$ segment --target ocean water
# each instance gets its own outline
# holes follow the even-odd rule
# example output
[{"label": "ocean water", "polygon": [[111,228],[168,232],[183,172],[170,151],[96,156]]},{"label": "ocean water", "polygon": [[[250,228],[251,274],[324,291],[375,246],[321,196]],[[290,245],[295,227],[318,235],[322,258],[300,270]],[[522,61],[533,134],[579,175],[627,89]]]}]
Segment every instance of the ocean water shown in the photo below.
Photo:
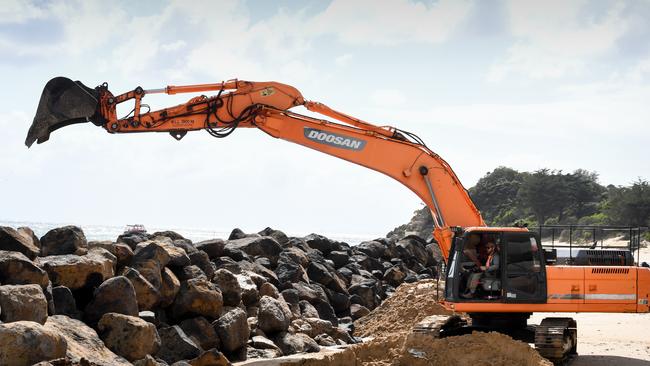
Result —
[{"label": "ocean water", "polygon": [[[68,225],[75,225],[81,227],[88,241],[112,240],[113,241],[124,232],[125,226],[100,225],[92,224],[51,223],[19,221],[6,221],[0,220],[0,226],[7,226],[15,228],[22,227],[30,227],[39,238],[52,229]],[[227,239],[231,231],[220,229],[169,227],[150,227],[146,226],[147,232],[152,233],[158,231],[172,230],[178,233],[184,237],[195,242],[216,238]],[[317,233],[330,239],[345,242],[351,245],[356,245],[361,242],[381,237],[381,235],[360,234],[347,234]],[[289,236],[300,237],[308,235],[309,233],[284,232]]]}]

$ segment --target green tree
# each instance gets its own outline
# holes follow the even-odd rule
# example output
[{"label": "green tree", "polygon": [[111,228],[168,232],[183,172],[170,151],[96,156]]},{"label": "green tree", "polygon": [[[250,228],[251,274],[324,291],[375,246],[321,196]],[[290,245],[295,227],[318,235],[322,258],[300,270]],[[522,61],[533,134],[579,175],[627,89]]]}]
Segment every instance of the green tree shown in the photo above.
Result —
[{"label": "green tree", "polygon": [[628,187],[622,187],[608,186],[607,194],[608,198],[606,203],[604,209],[611,223],[621,225],[644,226],[650,225],[650,182],[640,179]]},{"label": "green tree", "polygon": [[517,199],[518,192],[523,181],[523,175],[514,169],[502,166],[497,168],[480,179],[475,186],[469,189],[470,196],[481,212],[485,221],[492,225],[506,225],[517,219],[512,217],[518,206]]},{"label": "green tree", "polygon": [[533,214],[537,220],[538,224],[544,224],[548,218],[557,217],[559,223],[563,221],[566,209],[570,204],[570,191],[565,179],[561,171],[552,171],[549,169],[540,169],[528,175],[526,175],[518,193],[518,196],[526,210]]},{"label": "green tree", "polygon": [[599,205],[603,199],[606,189],[598,183],[598,173],[592,172],[582,169],[578,169],[571,174],[567,174],[565,178],[569,187],[570,204],[568,209],[570,214],[578,219],[598,213]]}]

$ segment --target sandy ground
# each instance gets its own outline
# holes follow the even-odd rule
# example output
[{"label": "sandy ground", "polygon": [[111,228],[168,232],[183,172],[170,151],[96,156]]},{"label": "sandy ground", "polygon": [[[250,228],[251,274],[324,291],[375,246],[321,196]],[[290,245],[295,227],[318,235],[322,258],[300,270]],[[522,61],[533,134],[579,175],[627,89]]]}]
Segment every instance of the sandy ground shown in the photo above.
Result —
[{"label": "sandy ground", "polygon": [[[599,313],[536,313],[530,318],[530,323],[539,324],[543,318],[555,316],[562,317],[569,316],[576,319],[578,327],[578,356],[569,365],[574,366],[603,366],[607,365],[636,366],[650,366],[650,314],[621,314]],[[640,252],[640,262],[646,261],[650,264],[650,248],[642,248]]]},{"label": "sandy ground", "polygon": [[534,313],[529,322],[538,325],[544,317],[571,317],[576,319],[578,327],[578,355],[569,365],[574,366],[608,366],[612,365],[633,366],[650,366],[650,314],[617,314],[595,313]]}]

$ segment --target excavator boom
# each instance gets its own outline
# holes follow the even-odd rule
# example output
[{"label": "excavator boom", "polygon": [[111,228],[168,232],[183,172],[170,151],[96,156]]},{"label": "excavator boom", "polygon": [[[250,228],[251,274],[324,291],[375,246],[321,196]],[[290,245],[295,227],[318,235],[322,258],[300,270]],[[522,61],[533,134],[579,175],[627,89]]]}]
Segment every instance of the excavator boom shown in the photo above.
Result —
[{"label": "excavator boom", "polygon": [[[41,97],[35,118],[27,136],[26,146],[47,141],[51,132],[68,124],[91,122],[106,129],[110,133],[155,132],[167,132],[179,140],[189,131],[204,129],[214,137],[226,137],[238,128],[257,128],[274,137],[293,142],[383,173],[405,185],[426,203],[432,213],[435,225],[434,236],[446,261],[448,256],[455,227],[468,227],[485,226],[483,219],[451,167],[439,156],[432,151],[414,134],[391,127],[378,126],[337,111],[319,102],[306,101],[296,88],[276,82],[255,82],[235,80],[220,83],[183,86],[168,86],[164,88],[146,90],[140,87],[128,92],[115,96],[109,91],[106,82],[93,90],[76,81],[60,77],[48,82]],[[142,112],[144,95],[156,93],[196,93],[205,91],[218,92],[213,96],[200,95],[183,104],[159,110]],[[117,118],[116,105],[131,100],[135,103],[132,113],[123,118]],[[297,106],[303,106],[311,111],[336,120],[321,119],[299,114],[289,110]]]}]

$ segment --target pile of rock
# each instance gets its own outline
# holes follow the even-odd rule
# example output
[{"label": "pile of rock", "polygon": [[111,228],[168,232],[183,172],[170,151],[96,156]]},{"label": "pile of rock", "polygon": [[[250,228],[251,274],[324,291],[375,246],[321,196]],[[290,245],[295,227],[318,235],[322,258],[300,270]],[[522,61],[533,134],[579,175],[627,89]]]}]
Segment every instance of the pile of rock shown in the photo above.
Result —
[{"label": "pile of rock", "polygon": [[194,243],[174,232],[122,235],[114,242],[88,242],[80,228],[68,226],[52,230],[39,239],[29,228],[0,227],[0,364],[21,365],[50,360],[52,364],[90,363],[100,365],[166,365],[181,361],[191,365],[227,365],[230,361],[319,351],[320,347],[354,343],[353,322],[375,308],[403,282],[412,282],[436,276],[437,264],[432,245],[414,236],[398,240],[380,239],[353,246],[314,234],[302,238],[288,237],[280,231],[268,228],[256,234],[247,234],[236,228],[227,240],[216,239]]}]

